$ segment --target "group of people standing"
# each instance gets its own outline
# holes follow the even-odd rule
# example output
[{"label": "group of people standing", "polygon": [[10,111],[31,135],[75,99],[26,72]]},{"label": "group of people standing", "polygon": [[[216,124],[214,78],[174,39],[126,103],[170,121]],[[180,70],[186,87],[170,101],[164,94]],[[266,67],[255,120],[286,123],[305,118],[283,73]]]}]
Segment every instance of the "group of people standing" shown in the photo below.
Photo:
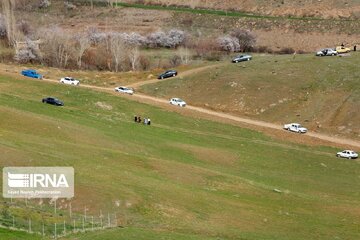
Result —
[{"label": "group of people standing", "polygon": [[[144,118],[143,121],[143,124],[146,125],[151,125],[151,119],[149,118]],[[134,122],[139,123],[141,123],[142,121],[141,117],[136,115],[134,117]]]}]

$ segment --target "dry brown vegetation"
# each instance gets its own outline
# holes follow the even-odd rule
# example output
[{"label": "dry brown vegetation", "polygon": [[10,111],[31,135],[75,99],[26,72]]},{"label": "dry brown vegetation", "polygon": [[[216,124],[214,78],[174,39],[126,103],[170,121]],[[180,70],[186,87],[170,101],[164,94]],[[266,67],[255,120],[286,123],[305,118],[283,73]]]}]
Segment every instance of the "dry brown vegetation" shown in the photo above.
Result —
[{"label": "dry brown vegetation", "polygon": [[353,0],[354,1],[340,0],[328,0],[324,1],[318,0],[305,0],[301,1],[291,0],[275,0],[271,1],[265,0],[256,1],[250,0],[228,0],[224,1],[218,0],[214,1],[204,0],[193,0],[189,1],[171,0],[126,0],[126,2],[133,3],[158,4],[166,6],[184,6],[194,8],[203,8],[214,9],[249,12],[252,13],[276,16],[286,16],[309,17],[334,18],[360,18],[360,5],[359,1]]}]

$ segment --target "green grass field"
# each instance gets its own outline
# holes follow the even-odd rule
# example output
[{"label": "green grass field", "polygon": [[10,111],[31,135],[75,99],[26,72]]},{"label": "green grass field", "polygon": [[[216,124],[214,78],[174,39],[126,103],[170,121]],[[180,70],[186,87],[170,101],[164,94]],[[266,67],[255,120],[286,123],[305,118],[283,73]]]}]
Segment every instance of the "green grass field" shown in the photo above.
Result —
[{"label": "green grass field", "polygon": [[[293,240],[314,239],[358,239],[360,235],[358,230],[360,209],[359,180],[360,167],[358,162],[338,159],[333,155],[338,149],[327,147],[310,147],[273,139],[258,132],[233,126],[185,116],[155,107],[135,102],[110,94],[27,79],[0,76],[0,166],[73,166],[75,170],[75,198],[72,202],[74,211],[83,212],[83,206],[89,207],[89,214],[95,214],[100,210],[117,212],[125,227],[71,236],[67,239],[255,239]],[[0,239],[37,239],[36,236],[0,230]],[[41,98],[52,95],[65,101],[64,108],[41,104]],[[132,122],[134,114],[151,117],[153,126],[146,126]],[[66,206],[60,202],[59,206],[66,211]],[[278,188],[282,193],[273,192]]]},{"label": "green grass field", "polygon": [[[145,86],[140,90],[148,94],[161,97],[181,97],[191,105],[204,106],[220,111],[225,111],[280,124],[296,121],[307,125],[310,129],[330,134],[338,134],[360,140],[360,100],[360,72],[359,68],[360,60],[360,53],[352,53],[347,57],[316,57],[312,54],[298,55],[254,55],[253,61],[234,64],[230,63],[231,55],[227,64],[188,76],[181,78]],[[205,90],[207,94],[203,94]]]}]

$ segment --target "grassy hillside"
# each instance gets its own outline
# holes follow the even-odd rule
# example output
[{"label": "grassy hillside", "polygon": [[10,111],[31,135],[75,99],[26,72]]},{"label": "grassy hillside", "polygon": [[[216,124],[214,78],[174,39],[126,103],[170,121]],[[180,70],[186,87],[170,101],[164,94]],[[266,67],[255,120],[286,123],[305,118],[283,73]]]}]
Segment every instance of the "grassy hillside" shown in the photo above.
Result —
[{"label": "grassy hillside", "polygon": [[358,67],[360,63],[360,54],[353,53],[348,57],[329,57],[321,58],[310,55],[299,55],[295,56],[289,55],[278,56],[266,55],[255,55],[252,61],[238,64],[229,63],[217,68],[179,79],[144,86],[142,90],[146,93],[162,97],[171,97],[178,96],[183,98],[190,104],[252,117],[272,122],[281,123],[296,121],[302,122],[313,130],[336,134],[341,134],[355,138],[360,138],[360,101],[360,90],[359,85],[360,71]]},{"label": "grassy hillside", "polygon": [[[358,162],[338,159],[333,155],[338,149],[326,147],[310,147],[288,143],[272,139],[257,132],[237,127],[189,117],[131,101],[110,94],[26,79],[17,79],[0,76],[0,166],[73,166],[75,170],[75,198],[72,203],[73,211],[82,212],[85,205],[89,208],[89,215],[104,211],[116,211],[126,227],[71,237],[69,239],[198,239],[286,239],[301,240],[306,238],[319,239],[337,238],[356,239],[360,237],[358,230],[360,200],[358,191],[360,184],[358,180],[360,168]],[[51,95],[66,101],[64,107],[57,107],[41,104],[41,98]],[[153,126],[146,126],[132,122],[134,114],[151,117]],[[7,233],[0,239],[15,239]],[[65,203],[59,202],[59,208],[66,209]],[[276,187],[283,193],[273,192]]]},{"label": "grassy hillside", "polygon": [[18,240],[40,240],[41,238],[35,235],[28,234],[24,232],[12,231],[0,228],[0,233],[1,239]]}]

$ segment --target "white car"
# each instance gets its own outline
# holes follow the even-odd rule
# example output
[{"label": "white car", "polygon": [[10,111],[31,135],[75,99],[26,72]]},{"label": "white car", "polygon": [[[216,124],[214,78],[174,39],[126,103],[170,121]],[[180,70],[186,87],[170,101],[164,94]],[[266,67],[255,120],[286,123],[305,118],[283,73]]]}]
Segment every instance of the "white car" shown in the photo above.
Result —
[{"label": "white car", "polygon": [[79,85],[80,81],[79,83],[79,80],[77,80],[71,77],[65,77],[60,79],[60,83],[72,85]]},{"label": "white car", "polygon": [[132,95],[134,94],[134,90],[131,88],[126,87],[122,86],[115,88],[115,92],[125,93],[128,94]]},{"label": "white car", "polygon": [[292,123],[288,124],[285,124],[283,128],[286,130],[299,133],[306,133],[307,131],[307,129],[303,127],[298,123]]},{"label": "white car", "polygon": [[327,49],[323,49],[317,52],[316,55],[317,56],[337,56],[338,54],[339,53],[335,50],[330,48],[325,48]]},{"label": "white car", "polygon": [[339,152],[335,155],[338,157],[339,157],[351,159],[355,159],[358,158],[358,154],[355,152],[351,150],[343,150],[345,151]]},{"label": "white car", "polygon": [[182,107],[185,107],[186,106],[186,102],[179,98],[172,98],[169,102],[170,104]]}]

